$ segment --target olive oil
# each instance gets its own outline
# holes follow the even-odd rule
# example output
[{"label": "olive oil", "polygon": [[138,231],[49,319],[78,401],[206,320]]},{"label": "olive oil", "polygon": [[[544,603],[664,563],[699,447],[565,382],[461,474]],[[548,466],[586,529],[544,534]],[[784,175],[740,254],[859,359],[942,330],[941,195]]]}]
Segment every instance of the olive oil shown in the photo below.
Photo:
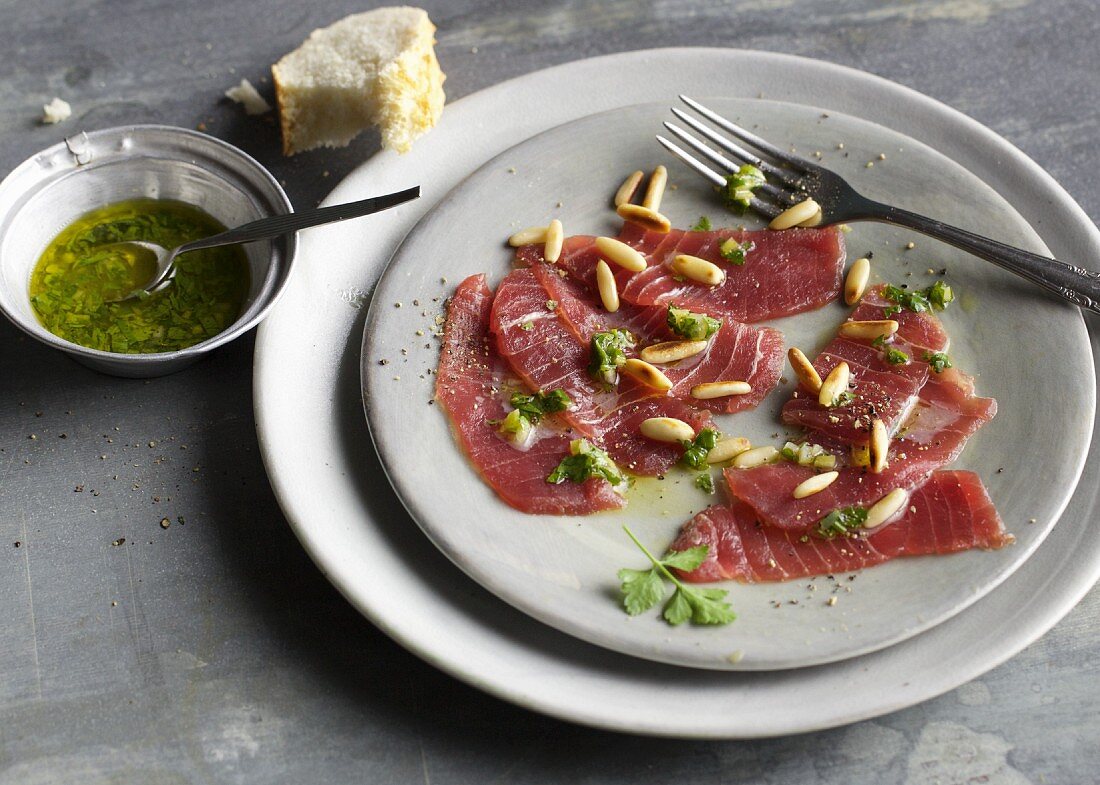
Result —
[{"label": "olive oil", "polygon": [[179,350],[211,338],[229,327],[238,318],[250,287],[248,260],[239,245],[189,252],[176,258],[176,274],[165,288],[141,297],[114,302],[149,283],[156,269],[152,254],[118,243],[141,240],[169,248],[226,230],[218,221],[192,206],[169,200],[136,199],[112,204],[86,213],[60,232],[39,258],[32,273],[29,290],[33,310],[44,327],[61,338],[88,348],[120,353],[155,353]]}]

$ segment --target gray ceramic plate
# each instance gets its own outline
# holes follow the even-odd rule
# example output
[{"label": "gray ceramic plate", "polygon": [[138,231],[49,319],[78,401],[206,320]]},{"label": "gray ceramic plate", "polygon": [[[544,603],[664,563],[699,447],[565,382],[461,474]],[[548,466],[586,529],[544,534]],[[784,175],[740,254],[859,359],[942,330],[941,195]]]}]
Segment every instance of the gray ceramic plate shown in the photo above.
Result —
[{"label": "gray ceramic plate", "polygon": [[995,590],[952,619],[881,651],[820,667],[770,672],[736,673],[673,667],[615,653],[554,630],[507,605],[460,572],[432,545],[402,507],[385,478],[363,417],[360,366],[365,296],[408,231],[436,200],[495,154],[563,122],[622,105],[669,100],[688,84],[701,95],[770,96],[865,117],[931,144],[991,184],[1034,226],[1059,258],[1093,266],[1100,257],[1100,233],[1070,196],[1040,167],[990,130],[927,96],[863,72],[805,58],[755,51],[692,48],[637,51],[569,63],[505,82],[448,105],[440,125],[406,157],[380,153],[348,176],[326,200],[330,205],[419,183],[429,186],[425,198],[377,217],[312,230],[301,235],[301,263],[278,307],[259,329],[256,341],[254,397],[259,443],[274,491],[292,529],[325,575],[366,618],[424,660],[463,681],[524,707],[595,726],[648,734],[718,738],[774,736],[831,727],[892,712],[942,694],[1004,662],[1045,633],[1077,603],[1100,576],[1100,528],[1093,525],[1100,482],[1100,445],[1091,445],[1083,480],[1058,525],[1027,562]]},{"label": "gray ceramic plate", "polygon": [[[654,550],[662,551],[692,514],[716,500],[694,488],[691,474],[673,470],[664,481],[639,481],[623,511],[580,518],[523,515],[497,500],[454,443],[442,412],[426,405],[432,394],[438,341],[418,338],[435,332],[442,299],[464,276],[485,271],[494,286],[511,266],[504,240],[514,229],[560,217],[569,233],[614,234],[621,223],[607,205],[626,172],[668,162],[676,190],[667,193],[661,209],[681,228],[707,214],[716,225],[754,221],[725,214],[707,185],[665,155],[652,138],[669,111],[665,103],[625,107],[576,120],[536,136],[490,160],[445,197],[407,236],[376,289],[366,325],[362,370],[370,429],[391,481],[406,507],[436,545],[462,569],[501,598],[547,624],[598,645],[644,658],[700,668],[752,670],[804,667],[856,656],[897,643],[954,615],[994,588],[1025,560],[1051,529],[1076,486],[1089,442],[1095,402],[1088,336],[1078,309],[1052,299],[1030,285],[947,246],[883,225],[857,223],[846,237],[851,258],[873,253],[874,279],[927,287],[944,267],[959,299],[943,316],[955,365],[977,375],[979,392],[999,399],[1000,415],[975,436],[956,466],[980,473],[1017,543],[999,551],[900,560],[849,576],[757,585],[722,584],[740,618],[724,628],[668,627],[655,612],[629,619],[616,601],[618,567],[644,567],[644,560],[621,530],[625,522]],[[770,101],[709,98],[705,103],[776,141],[823,152],[825,162],[869,195],[1044,253],[1043,243],[1008,203],[962,167],[909,137],[848,115]],[[719,418],[723,433],[748,436],[755,444],[782,443],[777,412],[792,387],[784,385],[753,412]],[[774,322],[791,344],[815,354],[849,312],[840,305]],[[1057,380],[1057,406],[1051,406],[1051,386],[1038,380]],[[825,604],[841,583],[836,606]]]}]

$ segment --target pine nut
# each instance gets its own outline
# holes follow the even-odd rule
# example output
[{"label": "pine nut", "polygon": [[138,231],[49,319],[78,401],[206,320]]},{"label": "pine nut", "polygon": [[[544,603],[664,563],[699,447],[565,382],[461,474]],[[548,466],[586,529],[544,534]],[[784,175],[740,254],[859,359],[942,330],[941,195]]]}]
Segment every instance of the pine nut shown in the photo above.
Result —
[{"label": "pine nut", "polygon": [[610,237],[597,237],[595,241],[596,250],[605,259],[631,272],[639,272],[646,269],[647,261],[641,253],[625,243]]},{"label": "pine nut", "polygon": [[667,171],[666,167],[662,165],[658,165],[654,170],[650,177],[644,197],[642,202],[642,206],[655,212],[659,210],[667,182]]},{"label": "pine nut", "polygon": [[797,224],[798,227],[812,228],[820,225],[823,219],[823,215],[820,206],[815,214],[810,218]]},{"label": "pine nut", "polygon": [[671,229],[671,223],[668,218],[657,212],[642,206],[627,203],[619,206],[616,211],[619,216],[625,220],[639,225],[648,230],[660,233],[668,233]]},{"label": "pine nut", "polygon": [[885,523],[900,511],[907,502],[908,495],[904,488],[896,488],[877,501],[868,511],[867,518],[863,525],[866,529],[873,529]]},{"label": "pine nut", "polygon": [[711,286],[716,286],[724,282],[726,276],[724,271],[716,265],[706,260],[690,255],[680,254],[675,257],[671,265],[673,271],[691,280]]},{"label": "pine nut", "polygon": [[876,418],[873,422],[869,447],[869,469],[871,473],[880,473],[886,468],[890,439],[885,425],[881,419]]},{"label": "pine nut", "polygon": [[620,306],[620,302],[616,280],[610,268],[603,259],[597,261],[596,270],[596,279],[601,300],[604,307],[608,312],[617,312]]},{"label": "pine nut", "polygon": [[842,393],[847,391],[850,378],[850,370],[848,364],[842,361],[830,371],[821,385],[818,400],[821,405],[831,409],[834,405],[837,399]]},{"label": "pine nut", "polygon": [[619,371],[654,389],[666,392],[672,388],[672,382],[658,369],[649,363],[636,358],[630,358],[620,367]]},{"label": "pine nut", "polygon": [[750,393],[752,389],[749,383],[742,381],[721,381],[700,384],[693,387],[691,393],[693,398],[705,400],[736,395],[742,395]]},{"label": "pine nut", "polygon": [[753,448],[739,454],[733,459],[733,467],[743,469],[754,468],[766,464],[775,462],[779,456],[779,450],[770,444],[762,447]]},{"label": "pine nut", "polygon": [[831,471],[812,476],[802,482],[793,489],[792,494],[795,499],[802,499],[822,491],[834,482],[839,476],[839,472],[835,471]]},{"label": "pine nut", "polygon": [[797,226],[803,222],[812,219],[820,210],[818,203],[812,199],[807,199],[787,209],[774,218],[767,227],[773,230],[782,230]]},{"label": "pine nut", "polygon": [[638,170],[627,177],[619,188],[614,197],[614,206],[618,207],[624,204],[630,203],[640,184],[644,176],[644,171]]},{"label": "pine nut", "polygon": [[553,219],[547,229],[544,250],[544,258],[547,262],[556,263],[560,257],[564,238],[564,231],[561,221],[557,219]]},{"label": "pine nut", "polygon": [[800,349],[793,347],[788,350],[788,358],[793,369],[801,384],[815,394],[820,392],[822,381],[818,373],[806,356]]},{"label": "pine nut", "polygon": [[707,454],[707,460],[709,464],[714,464],[723,463],[730,460],[752,448],[749,440],[743,437],[732,437],[718,441],[714,448]]},{"label": "pine nut", "polygon": [[508,239],[508,244],[513,247],[519,247],[525,245],[545,242],[548,226],[532,226],[521,230],[511,235]]},{"label": "pine nut", "polygon": [[670,363],[696,355],[706,350],[708,341],[700,341],[680,340],[663,342],[646,347],[640,351],[640,357],[648,363]]},{"label": "pine nut", "polygon": [[898,322],[894,320],[876,320],[872,321],[850,321],[842,323],[838,331],[840,336],[865,340],[874,340],[882,335],[888,337],[896,333],[899,328]]},{"label": "pine nut", "polygon": [[642,435],[650,439],[663,442],[677,443],[694,440],[695,432],[691,425],[678,419],[666,417],[658,417],[645,420],[641,423],[639,428]]},{"label": "pine nut", "polygon": [[859,301],[864,293],[869,279],[870,263],[866,257],[861,257],[853,263],[846,277],[844,295],[846,304],[853,305]]}]

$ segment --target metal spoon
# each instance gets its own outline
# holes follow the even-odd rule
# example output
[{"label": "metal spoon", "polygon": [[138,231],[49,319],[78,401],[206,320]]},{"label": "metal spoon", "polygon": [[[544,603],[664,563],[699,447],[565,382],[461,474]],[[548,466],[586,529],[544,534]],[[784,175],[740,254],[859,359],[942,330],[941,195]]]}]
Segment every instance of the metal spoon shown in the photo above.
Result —
[{"label": "metal spoon", "polygon": [[402,191],[349,203],[270,217],[251,222],[219,234],[186,243],[169,250],[153,243],[142,241],[125,241],[114,245],[138,247],[154,254],[156,258],[156,271],[149,283],[114,302],[126,300],[154,292],[168,284],[176,272],[175,261],[180,254],[202,249],[269,239],[310,227],[357,217],[385,210],[420,196],[420,187],[416,186]]}]

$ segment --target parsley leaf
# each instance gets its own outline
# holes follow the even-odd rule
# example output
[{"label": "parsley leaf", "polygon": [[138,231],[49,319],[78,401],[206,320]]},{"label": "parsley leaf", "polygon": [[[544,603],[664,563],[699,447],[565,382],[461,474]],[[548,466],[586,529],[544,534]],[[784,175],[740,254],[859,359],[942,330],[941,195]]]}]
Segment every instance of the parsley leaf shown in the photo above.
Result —
[{"label": "parsley leaf", "polygon": [[817,523],[816,533],[820,536],[829,539],[839,536],[851,536],[853,531],[861,528],[867,519],[868,513],[867,509],[860,507],[851,506],[832,511]]},{"label": "parsley leaf", "polygon": [[726,184],[722,192],[723,200],[728,207],[743,212],[750,207],[750,201],[753,197],[754,190],[766,183],[764,173],[758,168],[748,164],[741,166],[737,172],[726,176]]},{"label": "parsley leaf", "polygon": [[949,368],[953,367],[948,355],[944,352],[924,352],[923,359],[928,362],[933,371],[938,374]]},{"label": "parsley leaf", "polygon": [[694,482],[695,486],[706,493],[711,494],[715,493],[715,488],[712,475],[708,471],[700,474],[696,477]]},{"label": "parsley leaf", "polygon": [[591,354],[588,371],[592,377],[609,385],[615,384],[617,380],[617,368],[626,362],[625,350],[633,347],[635,342],[633,337],[627,330],[616,328],[609,331],[596,333],[591,340]]},{"label": "parsley leaf", "polygon": [[673,333],[687,340],[707,340],[720,329],[722,322],[705,314],[694,313],[685,309],[677,308],[671,303],[668,309],[666,320],[667,325]]},{"label": "parsley leaf", "polygon": [[547,483],[558,484],[568,480],[579,484],[593,477],[601,477],[614,486],[620,485],[625,479],[618,468],[605,451],[594,446],[585,439],[572,440],[570,447],[571,455],[565,457],[546,479]]},{"label": "parsley leaf", "polygon": [[665,587],[661,576],[656,569],[645,570],[623,569],[618,572],[618,577],[620,581],[624,607],[629,615],[638,615],[653,607],[663,599],[665,592]]},{"label": "parsley leaf", "polygon": [[618,572],[625,611],[633,616],[655,607],[665,597],[665,580],[675,587],[672,595],[664,607],[662,615],[669,624],[675,626],[688,621],[702,625],[724,625],[736,620],[736,615],[725,600],[726,590],[703,588],[685,585],[670,570],[677,569],[689,572],[699,567],[709,551],[709,546],[703,545],[668,554],[660,561],[646,549],[628,527],[624,526],[624,531],[645,555],[653,566],[650,570],[623,569]]},{"label": "parsley leaf", "polygon": [[723,259],[736,266],[744,266],[747,254],[755,249],[755,243],[750,241],[738,242],[732,238],[728,238],[721,243],[719,247],[719,252]]},{"label": "parsley leaf", "polygon": [[681,443],[684,449],[684,453],[680,460],[681,464],[691,469],[700,470],[707,468],[707,455],[716,446],[718,439],[718,431],[713,428],[704,428],[696,436],[694,440],[686,440]]},{"label": "parsley leaf", "polygon": [[713,230],[710,220],[707,216],[701,216],[697,222],[690,229],[690,231],[697,232],[704,232]]},{"label": "parsley leaf", "polygon": [[909,355],[903,351],[890,347],[886,347],[884,353],[885,358],[888,363],[896,365],[899,364],[905,364],[909,362]]}]

